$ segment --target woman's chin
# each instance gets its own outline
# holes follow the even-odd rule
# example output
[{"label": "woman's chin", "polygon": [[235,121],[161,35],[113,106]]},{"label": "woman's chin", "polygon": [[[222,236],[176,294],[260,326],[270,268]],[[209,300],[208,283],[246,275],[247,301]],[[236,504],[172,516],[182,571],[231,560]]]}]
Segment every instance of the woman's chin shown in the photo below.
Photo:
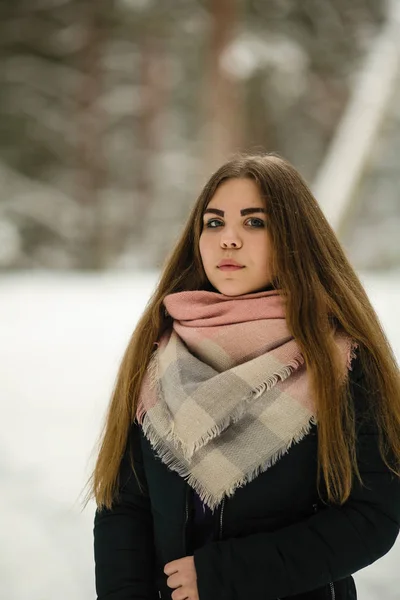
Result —
[{"label": "woman's chin", "polygon": [[235,284],[234,282],[230,283],[229,282],[225,282],[219,285],[213,284],[213,285],[217,290],[220,293],[227,296],[237,296],[252,293],[252,289],[251,286],[247,286]]}]

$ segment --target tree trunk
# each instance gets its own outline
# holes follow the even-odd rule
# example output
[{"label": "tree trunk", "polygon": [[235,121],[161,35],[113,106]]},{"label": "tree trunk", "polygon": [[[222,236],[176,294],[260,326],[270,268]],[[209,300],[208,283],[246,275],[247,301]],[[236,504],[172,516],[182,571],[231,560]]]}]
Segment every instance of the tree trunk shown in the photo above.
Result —
[{"label": "tree trunk", "polygon": [[239,86],[234,74],[228,72],[224,65],[225,54],[234,39],[236,22],[238,17],[237,10],[237,0],[210,0],[209,7],[212,19],[211,23],[210,48],[208,56],[207,75],[205,89],[207,112],[206,162],[208,168],[214,169],[227,159],[232,152],[240,151],[242,144],[242,110]]},{"label": "tree trunk", "polygon": [[80,260],[82,268],[100,269],[105,266],[105,259],[107,252],[105,245],[105,237],[106,226],[102,217],[101,192],[105,185],[106,173],[105,158],[102,149],[102,133],[104,126],[105,117],[98,104],[102,89],[102,76],[101,53],[105,38],[105,25],[102,19],[102,9],[107,1],[87,0],[82,8],[83,17],[86,27],[86,40],[82,52],[82,77],[78,93],[78,130],[77,134],[78,180],[78,197],[80,201],[84,218],[82,249]]},{"label": "tree trunk", "polygon": [[137,175],[137,187],[139,194],[139,205],[136,210],[138,216],[135,234],[141,237],[144,236],[143,225],[151,211],[151,207],[157,199],[157,191],[156,180],[157,174],[156,159],[160,157],[162,133],[162,118],[165,111],[166,95],[166,68],[164,40],[157,26],[154,31],[149,25],[149,30],[144,32],[141,44],[141,115],[139,123],[137,144],[140,150],[140,162]]}]

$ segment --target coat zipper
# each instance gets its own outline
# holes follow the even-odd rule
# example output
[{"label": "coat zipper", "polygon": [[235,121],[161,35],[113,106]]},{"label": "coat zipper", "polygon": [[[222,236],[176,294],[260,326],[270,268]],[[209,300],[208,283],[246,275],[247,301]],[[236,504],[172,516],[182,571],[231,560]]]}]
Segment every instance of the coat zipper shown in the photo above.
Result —
[{"label": "coat zipper", "polygon": [[[186,555],[186,532],[188,520],[189,512],[189,500],[190,488],[188,485],[185,494],[185,515],[183,529],[182,539],[184,555]],[[159,589],[158,594],[160,599],[162,599],[162,595],[160,590]]]},{"label": "coat zipper", "polygon": [[188,520],[189,512],[189,498],[190,488],[191,487],[187,486],[185,498],[185,516],[183,530],[183,546],[185,556],[186,554],[186,546],[187,548],[186,539],[186,532]]},{"label": "coat zipper", "polygon": [[225,502],[225,498],[223,498],[221,506],[219,524],[219,540],[223,539],[222,538],[223,519],[223,514]]},{"label": "coat zipper", "polygon": [[336,596],[335,592],[334,583],[332,582],[330,582],[330,586],[331,596],[331,600],[336,600]]},{"label": "coat zipper", "polygon": [[[223,498],[221,505],[220,515],[219,522],[219,540],[223,539],[222,538],[223,526],[223,515],[225,504],[225,498]],[[275,599],[278,600],[280,600],[280,598]],[[332,599],[335,600],[335,598]]]}]

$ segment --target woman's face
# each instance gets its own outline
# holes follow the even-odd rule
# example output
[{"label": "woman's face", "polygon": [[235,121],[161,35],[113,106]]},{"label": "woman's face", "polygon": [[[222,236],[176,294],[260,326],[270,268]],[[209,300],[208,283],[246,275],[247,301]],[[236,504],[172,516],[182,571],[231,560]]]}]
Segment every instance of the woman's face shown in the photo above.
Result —
[{"label": "woman's face", "polygon": [[[203,229],[200,237],[199,248],[204,269],[210,283],[221,293],[228,296],[235,296],[263,290],[272,282],[271,264],[272,247],[267,227],[264,205],[257,184],[251,179],[241,179],[229,179],[219,186],[203,214]],[[224,259],[234,261],[239,264],[240,268],[225,266],[220,264]]]}]

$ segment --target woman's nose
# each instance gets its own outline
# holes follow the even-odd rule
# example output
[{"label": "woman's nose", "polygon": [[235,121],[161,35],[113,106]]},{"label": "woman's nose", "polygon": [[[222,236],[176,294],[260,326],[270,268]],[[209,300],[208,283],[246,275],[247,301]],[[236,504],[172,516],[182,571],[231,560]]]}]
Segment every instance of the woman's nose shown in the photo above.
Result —
[{"label": "woman's nose", "polygon": [[231,247],[236,248],[241,247],[242,243],[239,237],[239,236],[234,233],[229,233],[227,232],[221,236],[221,247],[226,248]]}]

